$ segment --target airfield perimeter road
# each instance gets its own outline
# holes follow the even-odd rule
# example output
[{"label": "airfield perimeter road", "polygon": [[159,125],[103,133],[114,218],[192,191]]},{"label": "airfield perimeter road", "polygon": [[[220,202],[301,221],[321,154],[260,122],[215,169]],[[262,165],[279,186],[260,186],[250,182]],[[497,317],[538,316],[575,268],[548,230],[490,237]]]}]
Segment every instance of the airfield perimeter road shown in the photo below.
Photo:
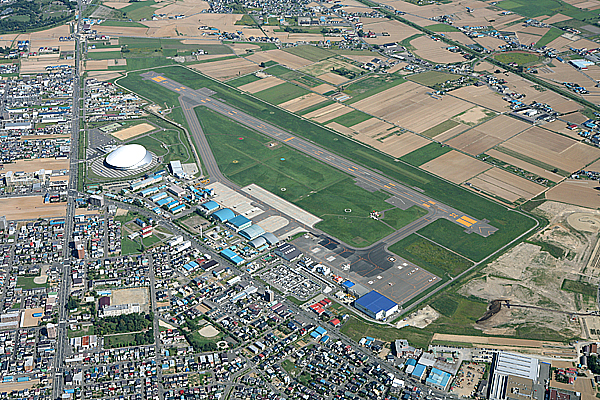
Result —
[{"label": "airfield perimeter road", "polygon": [[[396,182],[392,182],[386,177],[323,149],[313,143],[295,136],[291,133],[283,130],[249,115],[210,97],[215,93],[208,89],[204,88],[193,90],[155,72],[151,71],[140,75],[146,79],[160,85],[181,95],[180,100],[185,105],[184,112],[188,115],[193,112],[193,108],[197,106],[204,106],[257,131],[284,143],[300,151],[366,182],[377,189],[390,193],[403,203],[415,204],[431,211],[409,230],[398,231],[383,240],[389,244],[400,239],[410,233],[440,218],[444,218],[455,223],[471,232],[487,237],[498,229],[483,220],[478,220],[444,204],[439,203],[415,190],[406,187]],[[200,152],[208,172],[212,176],[224,179],[210,150],[206,151],[202,148],[209,145],[203,135],[192,133],[193,137],[200,138]],[[194,132],[198,127],[191,128]]]}]

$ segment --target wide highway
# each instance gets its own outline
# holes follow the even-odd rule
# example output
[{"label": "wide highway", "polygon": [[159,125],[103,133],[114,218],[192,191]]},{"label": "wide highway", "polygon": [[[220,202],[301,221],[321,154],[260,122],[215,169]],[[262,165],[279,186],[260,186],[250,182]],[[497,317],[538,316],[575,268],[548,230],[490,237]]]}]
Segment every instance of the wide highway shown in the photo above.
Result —
[{"label": "wide highway", "polygon": [[[419,228],[440,218],[444,218],[453,222],[462,227],[480,235],[486,237],[498,229],[490,225],[484,220],[479,220],[458,210],[437,201],[413,189],[409,188],[382,175],[326,150],[311,142],[296,136],[292,133],[265,122],[211,97],[215,93],[205,88],[194,90],[156,72],[150,71],[141,75],[146,79],[160,85],[181,95],[180,99],[187,119],[193,111],[195,106],[204,106],[276,140],[280,141],[293,148],[364,181],[371,186],[389,193],[398,198],[400,202],[417,205],[431,212],[420,221]],[[208,173],[219,177],[223,176],[216,166],[212,152],[207,153],[201,149],[201,157],[211,157],[212,161],[204,164],[213,164]],[[389,236],[385,242],[392,243],[392,239],[399,240],[408,233],[397,232]],[[204,138],[199,141],[200,147],[209,146],[203,134],[198,135],[192,132],[192,136],[197,139]],[[189,126],[192,131],[198,130],[196,126]]]}]

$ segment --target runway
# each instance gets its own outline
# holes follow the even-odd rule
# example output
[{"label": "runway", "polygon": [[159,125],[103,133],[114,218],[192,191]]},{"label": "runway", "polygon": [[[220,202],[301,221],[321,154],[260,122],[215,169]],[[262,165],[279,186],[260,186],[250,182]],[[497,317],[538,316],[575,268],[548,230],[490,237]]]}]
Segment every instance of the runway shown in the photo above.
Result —
[{"label": "runway", "polygon": [[384,176],[328,151],[312,143],[245,113],[210,97],[216,93],[206,88],[194,90],[152,71],[140,75],[144,78],[180,94],[180,101],[183,107],[184,114],[190,125],[191,134],[199,145],[200,154],[210,175],[218,178],[227,181],[218,168],[205,137],[201,132],[201,128],[196,115],[193,109],[198,106],[204,106],[265,135],[282,142],[295,149],[361,180],[378,189],[386,192],[396,197],[397,201],[406,202],[417,205],[427,210],[428,214],[383,239],[384,243],[391,244],[434,221],[440,218],[444,218],[464,228],[467,233],[474,233],[486,237],[495,232],[497,228],[490,225],[487,220],[479,220],[456,209],[441,203],[413,189],[407,187]]}]

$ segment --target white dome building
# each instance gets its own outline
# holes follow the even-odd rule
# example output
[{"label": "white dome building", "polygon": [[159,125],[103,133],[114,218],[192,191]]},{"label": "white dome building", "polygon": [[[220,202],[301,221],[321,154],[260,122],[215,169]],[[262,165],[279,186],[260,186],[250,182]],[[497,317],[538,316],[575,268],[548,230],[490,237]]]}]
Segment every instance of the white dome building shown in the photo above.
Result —
[{"label": "white dome building", "polygon": [[144,146],[137,144],[127,144],[129,145],[122,146],[114,150],[106,157],[105,162],[107,166],[113,169],[126,171],[138,169],[146,167],[152,162],[153,156]]}]

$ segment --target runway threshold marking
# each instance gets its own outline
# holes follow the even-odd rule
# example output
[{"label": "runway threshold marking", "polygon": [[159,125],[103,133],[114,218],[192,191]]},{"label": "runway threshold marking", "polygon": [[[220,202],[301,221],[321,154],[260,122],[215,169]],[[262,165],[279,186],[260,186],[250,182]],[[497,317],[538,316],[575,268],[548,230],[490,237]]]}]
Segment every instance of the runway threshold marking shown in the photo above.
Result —
[{"label": "runway threshold marking", "polygon": [[477,221],[465,215],[464,214],[461,218],[466,221],[470,222],[471,224],[475,224]]},{"label": "runway threshold marking", "polygon": [[469,227],[474,224],[467,221],[462,219],[463,218],[460,218],[455,221],[467,227]]},{"label": "runway threshold marking", "polygon": [[158,76],[151,79],[155,81],[156,82],[161,82],[166,80],[167,79],[161,76]]},{"label": "runway threshold marking", "polygon": [[284,142],[287,142],[295,138],[293,137],[291,137],[286,139],[285,138]]},{"label": "runway threshold marking", "polygon": [[425,207],[430,208],[431,206],[429,204],[425,203],[421,204]]}]

